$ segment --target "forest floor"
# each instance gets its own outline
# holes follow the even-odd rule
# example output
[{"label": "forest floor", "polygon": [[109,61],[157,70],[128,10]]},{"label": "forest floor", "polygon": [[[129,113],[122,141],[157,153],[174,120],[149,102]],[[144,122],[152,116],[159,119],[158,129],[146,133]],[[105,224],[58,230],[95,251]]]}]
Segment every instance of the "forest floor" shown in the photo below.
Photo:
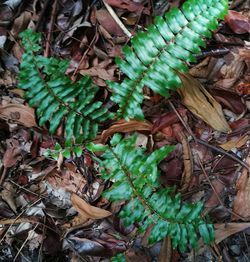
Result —
[{"label": "forest floor", "polygon": [[[67,159],[60,155],[57,161],[50,157],[45,157],[44,152],[48,149],[53,149],[57,142],[63,142],[61,127],[53,137],[46,127],[39,127],[34,108],[29,107],[23,95],[23,91],[18,88],[18,74],[23,52],[20,44],[19,33],[29,27],[42,34],[43,55],[68,59],[71,63],[66,73],[73,81],[83,75],[88,75],[100,89],[98,95],[107,107],[113,107],[110,97],[111,90],[107,87],[106,80],[119,81],[122,77],[115,62],[115,57],[122,56],[122,49],[130,40],[129,32],[134,35],[152,23],[155,16],[161,16],[173,6],[180,7],[183,1],[179,0],[163,1],[124,0],[86,1],[77,0],[33,1],[8,0],[0,2],[0,187],[0,261],[107,261],[118,252],[125,252],[126,261],[250,261],[250,182],[248,165],[250,167],[250,34],[250,0],[231,0],[230,12],[224,21],[220,22],[219,28],[207,42],[207,46],[197,58],[197,63],[191,64],[185,91],[172,93],[169,99],[164,98],[145,88],[143,110],[146,120],[142,122],[136,121],[110,121],[101,128],[96,141],[107,141],[115,133],[120,132],[127,136],[135,132],[138,134],[138,144],[147,147],[149,151],[167,144],[175,145],[174,151],[159,164],[161,184],[166,187],[175,185],[178,191],[182,192],[183,201],[204,201],[205,212],[215,224],[215,243],[209,247],[199,242],[197,249],[183,253],[172,249],[168,238],[152,246],[145,245],[146,234],[134,236],[134,227],[125,228],[118,214],[124,202],[111,203],[101,195],[111,184],[104,182],[99,174],[97,165],[86,149],[79,157],[73,155]],[[82,203],[77,203],[78,199],[70,197],[73,193],[86,201],[80,213],[84,214],[79,221],[76,210]],[[223,108],[224,120],[218,119],[216,108],[219,104]],[[195,77],[211,95],[211,98],[195,81]],[[107,211],[112,212],[111,216],[105,218]],[[94,210],[98,215],[92,213],[94,206],[99,208]],[[119,21],[115,19],[113,12],[117,15]]]}]

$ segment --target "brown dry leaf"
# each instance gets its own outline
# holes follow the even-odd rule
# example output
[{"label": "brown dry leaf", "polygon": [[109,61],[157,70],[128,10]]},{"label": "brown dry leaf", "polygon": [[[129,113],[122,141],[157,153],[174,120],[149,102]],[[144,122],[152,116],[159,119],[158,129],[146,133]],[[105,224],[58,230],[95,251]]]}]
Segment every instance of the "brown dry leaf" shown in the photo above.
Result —
[{"label": "brown dry leaf", "polygon": [[2,162],[5,168],[7,168],[11,167],[15,165],[17,161],[21,159],[21,147],[18,140],[14,139],[7,139],[6,142],[7,148],[5,152],[3,157]]},{"label": "brown dry leaf", "polygon": [[[244,218],[249,218],[250,216],[250,200],[249,202],[250,196],[250,178],[249,178],[247,169],[244,168],[241,175],[237,181],[236,185],[237,193],[234,201],[233,208],[233,212]],[[250,164],[250,154],[249,154],[246,160],[246,162],[249,166]],[[235,216],[234,219],[237,219]]]},{"label": "brown dry leaf", "polygon": [[234,234],[244,230],[250,227],[250,223],[229,223],[225,224],[215,224],[215,243],[218,244],[225,239],[230,236]]},{"label": "brown dry leaf", "polygon": [[12,120],[21,124],[27,127],[33,127],[37,126],[35,118],[35,114],[34,109],[24,105],[20,104],[8,104],[8,105],[0,107],[0,118],[7,120]]},{"label": "brown dry leaf", "polygon": [[152,124],[148,122],[146,122],[134,120],[127,121],[123,120],[118,120],[120,121],[115,122],[111,127],[106,130],[102,132],[101,139],[101,143],[106,143],[107,139],[115,133],[120,132],[124,133],[128,132],[139,131],[151,131],[152,127]]},{"label": "brown dry leaf", "polygon": [[246,134],[240,137],[235,140],[233,140],[233,139],[225,143],[220,145],[220,147],[227,151],[228,151],[234,148],[239,148],[245,145],[247,142],[249,138],[250,137]]},{"label": "brown dry leaf", "polygon": [[16,192],[16,191],[15,187],[12,186],[14,185],[9,182],[5,182],[3,185],[3,189],[4,188],[1,193],[1,196],[3,200],[7,203],[14,213],[16,213],[17,209],[15,201],[14,196]]},{"label": "brown dry leaf", "polygon": [[31,12],[25,11],[23,12],[22,12],[20,16],[16,18],[13,25],[12,24],[11,35],[15,38],[16,38],[20,32],[24,31],[27,27],[32,17],[32,16]]},{"label": "brown dry leaf", "polygon": [[179,94],[180,94],[182,99],[182,103],[194,114],[199,117],[213,128],[218,131],[227,133],[231,131],[231,130],[224,116],[221,105],[213,98],[210,94],[201,84],[198,80],[194,79],[191,75],[187,74],[179,73],[179,77],[181,78],[182,83],[182,87],[178,89]]},{"label": "brown dry leaf", "polygon": [[101,219],[109,216],[113,214],[107,210],[92,206],[85,201],[77,195],[74,193],[72,193],[71,198],[72,204],[75,209],[76,209],[81,216],[87,219]]},{"label": "brown dry leaf", "polygon": [[141,13],[143,11],[144,13],[149,15],[150,13],[148,8],[144,8],[144,6],[140,2],[128,0],[106,0],[107,3],[112,6],[115,7],[122,9],[124,9],[134,13]]},{"label": "brown dry leaf", "polygon": [[64,169],[60,172],[55,170],[47,179],[47,181],[53,188],[58,189],[62,188],[63,189],[66,191],[77,193],[83,192],[85,186],[87,182],[86,181],[82,175],[76,172],[74,172],[68,169]]},{"label": "brown dry leaf", "polygon": [[211,79],[215,78],[219,76],[219,81],[216,82],[216,86],[221,87],[225,89],[229,89],[229,88],[233,87],[236,82],[242,75],[243,71],[245,67],[245,60],[244,62],[242,56],[240,53],[241,48],[234,48],[234,49],[229,52],[231,53],[229,53],[222,58],[224,59],[219,59],[217,60],[224,64],[221,67],[216,69],[216,66],[212,66],[214,67],[213,74],[212,73],[209,75],[209,79]]},{"label": "brown dry leaf", "polygon": [[248,18],[242,14],[236,11],[230,10],[225,18],[225,22],[227,23],[234,33],[239,34],[241,34],[250,33],[250,23]]},{"label": "brown dry leaf", "polygon": [[111,34],[115,35],[116,36],[121,36],[125,34],[116,22],[112,17],[107,10],[103,9],[99,9],[101,10],[96,11],[96,18],[101,25]]}]

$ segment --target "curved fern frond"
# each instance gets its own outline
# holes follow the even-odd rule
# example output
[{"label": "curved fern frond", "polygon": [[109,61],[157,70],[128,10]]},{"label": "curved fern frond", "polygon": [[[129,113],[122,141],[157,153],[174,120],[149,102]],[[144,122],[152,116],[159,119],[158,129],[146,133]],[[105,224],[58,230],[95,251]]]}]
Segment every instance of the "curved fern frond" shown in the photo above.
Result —
[{"label": "curved fern frond", "polygon": [[69,145],[72,140],[76,143],[82,143],[82,141],[92,139],[96,136],[98,129],[98,124],[113,116],[108,110],[102,106],[102,102],[94,102],[94,98],[98,89],[91,81],[89,77],[82,77],[79,81],[72,83],[69,77],[64,74],[69,64],[69,61],[52,58],[47,58],[37,54],[41,49],[39,42],[41,37],[39,33],[35,33],[30,30],[27,30],[21,33],[22,43],[25,50],[20,68],[19,81],[19,87],[25,90],[25,96],[28,100],[30,105],[37,107],[36,112],[39,118],[39,125],[44,125],[48,120],[50,124],[49,132],[54,133],[63,121],[65,124],[65,133],[66,141]]},{"label": "curved fern frond", "polygon": [[213,241],[214,235],[213,226],[205,222],[201,215],[203,204],[200,202],[193,204],[182,204],[180,194],[175,194],[174,188],[160,188],[157,164],[165,158],[172,150],[172,146],[166,146],[159,149],[147,156],[144,148],[136,148],[136,135],[123,140],[120,135],[116,133],[110,142],[111,146],[105,145],[96,145],[92,143],[88,145],[88,149],[92,151],[105,151],[102,156],[103,160],[97,160],[102,168],[101,171],[103,178],[114,182],[111,188],[103,194],[112,201],[121,200],[127,200],[127,204],[123,208],[119,214],[126,226],[136,223],[140,225],[140,231],[145,232],[149,225],[153,225],[149,241],[151,244],[168,236],[172,239],[173,248],[179,247],[184,252],[189,242],[193,248],[196,246],[199,232],[205,243],[209,243]]},{"label": "curved fern frond", "polygon": [[205,43],[202,37],[211,37],[211,31],[216,29],[218,25],[217,19],[223,19],[228,10],[228,0],[188,0],[183,5],[181,11],[177,8],[173,8],[162,17],[156,17],[154,23],[148,27],[147,32],[139,32],[131,41],[131,47],[127,46],[123,49],[124,59],[117,58],[116,62],[120,69],[126,76],[122,83],[108,82],[109,87],[114,91],[111,99],[120,106],[117,117],[127,119],[143,119],[143,114],[140,105],[143,100],[143,94],[142,89],[145,85],[150,88],[155,92],[163,96],[168,96],[170,89],[174,90],[181,85],[181,81],[176,72],[177,71],[186,72],[188,69],[187,62],[195,62],[196,60],[194,55],[200,53],[200,47],[204,47]]}]

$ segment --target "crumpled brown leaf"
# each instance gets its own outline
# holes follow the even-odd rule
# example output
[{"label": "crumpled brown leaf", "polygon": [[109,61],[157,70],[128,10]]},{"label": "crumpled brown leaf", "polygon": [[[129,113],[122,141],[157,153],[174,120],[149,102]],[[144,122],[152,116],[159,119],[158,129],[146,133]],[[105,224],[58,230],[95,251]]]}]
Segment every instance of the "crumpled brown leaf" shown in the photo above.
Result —
[{"label": "crumpled brown leaf", "polygon": [[144,7],[141,3],[135,1],[127,0],[106,0],[107,3],[112,6],[115,7],[122,9],[124,9],[134,13],[140,13],[142,12],[149,15],[150,14],[149,9]]},{"label": "crumpled brown leaf", "polygon": [[249,33],[250,31],[250,23],[247,17],[236,11],[230,10],[225,18],[225,22],[227,23],[234,33],[238,34],[242,34]]},{"label": "crumpled brown leaf", "polygon": [[5,168],[7,168],[11,167],[15,165],[17,161],[21,159],[21,146],[18,141],[19,140],[13,139],[8,139],[6,140],[7,148],[4,154],[2,161]]},{"label": "crumpled brown leaf", "polygon": [[213,98],[207,90],[203,87],[199,81],[192,77],[188,74],[178,73],[180,78],[182,82],[182,87],[177,90],[181,96],[182,102],[192,113],[199,117],[213,128],[218,131],[226,133],[230,132],[231,130],[224,116],[221,105]]},{"label": "crumpled brown leaf", "polygon": [[122,30],[112,17],[107,10],[103,9],[99,9],[101,10],[96,11],[96,18],[101,25],[111,34],[112,34],[116,36],[120,36],[124,35],[124,32]]},{"label": "crumpled brown leaf", "polygon": [[16,213],[17,209],[15,200],[14,196],[16,192],[16,190],[14,186],[10,182],[6,182],[3,184],[3,188],[4,188],[1,193],[1,196],[4,201],[6,201],[6,202],[12,210],[12,211]]},{"label": "crumpled brown leaf", "polygon": [[113,214],[112,213],[106,210],[93,206],[92,206],[85,201],[77,195],[74,193],[71,194],[71,199],[73,207],[74,207],[83,218],[90,219],[101,219],[109,216]]},{"label": "crumpled brown leaf", "polygon": [[148,122],[146,122],[134,120],[127,121],[123,120],[120,120],[116,122],[110,127],[106,130],[102,132],[101,139],[101,143],[106,143],[107,139],[115,133],[120,132],[125,133],[135,131],[151,131],[152,127],[152,124]]},{"label": "crumpled brown leaf", "polygon": [[215,224],[215,243],[218,244],[225,239],[230,236],[234,234],[244,230],[250,227],[250,223],[228,223],[224,224]]},{"label": "crumpled brown leaf", "polygon": [[27,127],[35,127],[37,126],[35,118],[35,113],[33,108],[20,104],[9,104],[5,106],[0,106],[0,118],[8,120],[12,120],[21,124]]},{"label": "crumpled brown leaf", "polygon": [[[244,218],[250,218],[250,200],[249,202],[250,196],[250,180],[247,169],[244,168],[244,169],[236,184],[237,193],[234,201],[233,208],[234,213],[235,213]],[[247,156],[246,162],[249,166],[250,164],[250,155]],[[234,219],[238,219],[236,216]]]},{"label": "crumpled brown leaf", "polygon": [[232,139],[228,141],[227,142],[220,145],[220,147],[227,151],[228,151],[234,148],[239,148],[245,145],[249,139],[249,137],[246,133],[245,135],[241,136],[240,137],[236,139]]}]

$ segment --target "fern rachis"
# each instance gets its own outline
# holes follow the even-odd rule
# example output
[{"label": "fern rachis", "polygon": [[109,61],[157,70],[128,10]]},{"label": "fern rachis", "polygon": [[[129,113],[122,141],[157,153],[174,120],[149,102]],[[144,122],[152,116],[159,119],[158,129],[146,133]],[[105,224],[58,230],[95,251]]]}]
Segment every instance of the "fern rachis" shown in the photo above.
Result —
[{"label": "fern rachis", "polygon": [[201,215],[203,204],[200,202],[193,204],[185,204],[181,203],[180,194],[174,194],[174,188],[161,188],[158,180],[159,172],[156,165],[167,156],[173,147],[167,146],[163,147],[155,151],[151,154],[147,155],[144,148],[135,148],[136,139],[136,135],[122,140],[121,135],[115,134],[110,142],[111,146],[105,145],[96,145],[92,143],[88,145],[88,149],[93,152],[98,151],[103,151],[102,160],[97,159],[100,165],[103,178],[114,182],[111,188],[103,194],[112,201],[121,200],[127,200],[127,203],[120,212],[120,216],[123,220],[126,226],[136,223],[140,225],[140,231],[145,232],[149,225],[153,225],[150,237],[148,242],[153,243],[162,239],[167,236],[171,237],[174,249],[178,245],[181,251],[185,250],[189,242],[194,248],[197,243],[197,233],[199,232],[206,243],[210,243],[213,239],[213,226],[205,221]]},{"label": "fern rachis", "polygon": [[187,0],[182,7],[182,11],[176,8],[172,9],[166,13],[165,18],[160,17],[156,17],[154,24],[149,26],[147,32],[139,32],[131,41],[131,47],[127,46],[123,49],[124,59],[117,58],[116,61],[121,70],[126,76],[122,83],[108,82],[109,87],[114,91],[111,99],[119,105],[118,117],[128,119],[136,118],[143,119],[143,115],[140,106],[143,100],[143,96],[142,89],[144,85],[163,96],[168,96],[170,89],[174,90],[182,84],[175,70],[185,72],[188,70],[187,62],[195,62],[195,58],[194,54],[199,54],[201,46],[204,47],[205,43],[201,36],[211,37],[211,30],[215,30],[218,25],[217,18],[222,19],[226,13],[228,4],[226,0],[221,1],[209,0]]},{"label": "fern rachis", "polygon": [[25,90],[25,95],[28,100],[30,105],[37,107],[37,114],[40,119],[38,124],[43,125],[50,120],[50,132],[54,133],[64,120],[65,128],[66,143],[71,146],[72,142],[81,144],[84,141],[93,139],[96,135],[98,130],[98,124],[108,119],[112,118],[112,114],[108,112],[108,110],[102,106],[102,101],[94,102],[94,100],[98,87],[94,85],[89,77],[83,77],[73,84],[69,77],[64,74],[68,66],[68,61],[54,58],[47,58],[37,54],[41,49],[39,42],[41,37],[39,33],[34,33],[30,30],[26,30],[21,35],[23,45],[26,51],[23,55],[23,59],[19,76],[19,87]]}]

